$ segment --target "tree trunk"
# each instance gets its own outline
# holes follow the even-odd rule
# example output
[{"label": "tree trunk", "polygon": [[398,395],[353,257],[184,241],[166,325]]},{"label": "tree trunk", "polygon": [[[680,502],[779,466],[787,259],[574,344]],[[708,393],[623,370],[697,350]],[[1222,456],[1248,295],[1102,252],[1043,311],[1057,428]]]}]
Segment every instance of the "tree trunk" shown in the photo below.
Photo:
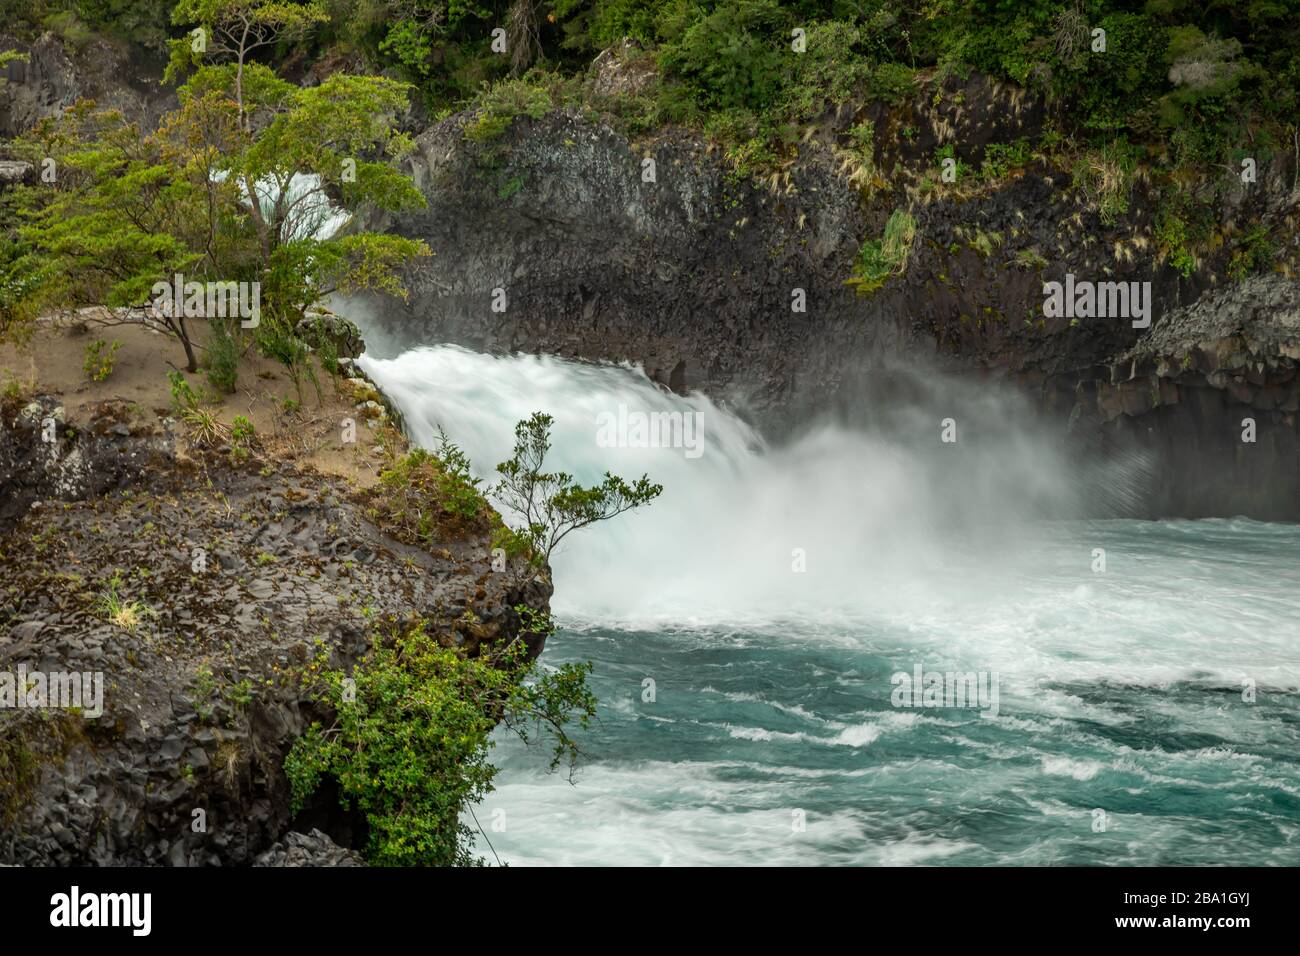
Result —
[{"label": "tree trunk", "polygon": [[184,317],[178,318],[178,336],[183,346],[187,360],[186,372],[193,373],[198,370],[198,364],[189,333],[185,324]]},{"label": "tree trunk", "polygon": [[540,34],[539,32],[540,0],[516,0],[507,11],[507,37],[511,63],[511,73],[515,76],[521,75],[536,61],[541,52]]}]

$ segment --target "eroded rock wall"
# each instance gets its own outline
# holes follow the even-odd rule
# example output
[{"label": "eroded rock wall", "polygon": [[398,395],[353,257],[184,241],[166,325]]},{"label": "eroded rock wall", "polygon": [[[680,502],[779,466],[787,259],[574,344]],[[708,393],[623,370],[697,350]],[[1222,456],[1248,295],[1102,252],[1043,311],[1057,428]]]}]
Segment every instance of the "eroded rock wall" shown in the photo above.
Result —
[{"label": "eroded rock wall", "polygon": [[0,707],[0,863],[29,865],[224,864],[295,865],[351,861],[363,835],[326,791],[295,819],[282,760],[317,712],[300,676],[323,649],[332,666],[348,666],[367,652],[377,628],[421,621],[442,644],[472,651],[520,636],[539,652],[541,637],[525,634],[516,606],[547,610],[552,585],[516,561],[505,573],[491,571],[491,544],[486,534],[451,541],[433,553],[395,540],[372,524],[354,486],[340,479],[254,457],[237,465],[218,457],[179,457],[169,428],[125,404],[107,403],[81,422],[68,422],[55,398],[9,402],[0,421],[0,495],[6,518],[0,530],[0,674],[98,674],[102,682],[102,711]]},{"label": "eroded rock wall", "polygon": [[[1020,389],[1090,455],[1137,445],[1154,460],[1135,510],[1142,514],[1247,514],[1300,519],[1300,479],[1292,452],[1297,434],[1290,345],[1275,345],[1265,396],[1245,396],[1232,373],[1197,380],[1156,370],[1134,386],[1129,357],[1146,337],[1181,324],[1181,316],[1212,292],[1226,326],[1272,324],[1273,301],[1257,283],[1236,284],[1225,277],[1226,248],[1185,277],[1156,254],[1154,192],[1142,175],[1133,182],[1122,214],[1103,217],[1097,197],[1041,155],[995,178],[975,177],[960,187],[934,189],[936,145],[956,141],[969,168],[978,171],[987,143],[1036,139],[1047,112],[1015,90],[974,77],[946,84],[937,97],[829,114],[791,164],[761,182],[737,175],[719,152],[681,131],[634,144],[602,122],[568,111],[517,120],[500,141],[484,144],[465,137],[472,118],[452,117],[424,132],[409,167],[430,202],[425,211],[377,220],[378,226],[427,240],[435,253],[412,272],[409,301],[371,301],[366,338],[384,352],[427,341],[640,363],[652,378],[676,390],[704,388],[741,406],[776,430],[830,409],[850,414],[899,361],[944,375],[979,376]],[[1260,222],[1282,230],[1285,257],[1295,258],[1297,203],[1293,157],[1277,156],[1261,165],[1257,185],[1221,184],[1221,228],[1226,236]],[[1134,328],[1129,318],[1046,317],[1044,284],[1071,274],[1088,281],[1150,283],[1151,330]],[[863,239],[878,237],[894,209],[910,210],[917,233],[904,270],[867,297],[846,285]],[[867,120],[873,123],[875,179],[850,182],[842,147],[847,128]],[[1240,449],[1240,412],[1267,402],[1254,448]],[[1220,358],[1245,370],[1250,358]],[[1275,282],[1294,290],[1294,280],[1278,274]],[[807,311],[791,308],[801,294]]]}]

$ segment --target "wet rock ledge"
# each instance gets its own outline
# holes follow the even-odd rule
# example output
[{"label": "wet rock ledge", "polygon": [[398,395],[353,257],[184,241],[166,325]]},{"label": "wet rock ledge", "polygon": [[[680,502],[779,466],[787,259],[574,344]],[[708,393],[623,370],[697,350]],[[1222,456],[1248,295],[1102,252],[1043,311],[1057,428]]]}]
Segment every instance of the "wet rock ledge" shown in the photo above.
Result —
[{"label": "wet rock ledge", "polygon": [[395,540],[368,519],[364,492],[346,480],[254,454],[239,463],[222,453],[187,453],[166,419],[125,403],[103,402],[84,421],[70,422],[54,396],[8,398],[0,413],[0,672],[101,672],[104,710],[98,718],[64,709],[0,708],[0,863],[35,865],[355,865],[356,830],[328,793],[294,819],[282,758],[316,714],[300,679],[323,646],[335,666],[347,666],[365,654],[378,628],[422,621],[441,643],[474,653],[482,646],[521,637],[540,652],[540,637],[522,633],[517,605],[546,611],[552,586],[517,563],[493,573],[488,531],[465,534],[432,551]]}]

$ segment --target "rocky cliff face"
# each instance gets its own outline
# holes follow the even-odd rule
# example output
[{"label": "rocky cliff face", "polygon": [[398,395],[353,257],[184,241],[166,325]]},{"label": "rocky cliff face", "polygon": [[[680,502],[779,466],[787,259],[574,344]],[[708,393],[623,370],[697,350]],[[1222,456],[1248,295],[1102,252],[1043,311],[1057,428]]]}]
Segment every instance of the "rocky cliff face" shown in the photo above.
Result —
[{"label": "rocky cliff face", "polygon": [[0,139],[18,136],[40,120],[58,114],[81,98],[94,99],[100,108],[121,110],[127,118],[140,121],[146,128],[154,126],[160,113],[176,106],[176,93],[161,84],[163,62],[119,40],[96,34],[90,35],[82,46],[68,46],[48,31],[32,42],[23,42],[0,36],[0,50],[16,50],[26,55],[26,62],[16,61],[7,65],[7,82],[0,86]]},{"label": "rocky cliff face", "polygon": [[[1294,325],[1287,318],[1296,283],[1282,274],[1237,285],[1225,279],[1226,249],[1184,277],[1156,256],[1152,190],[1138,177],[1122,215],[1104,218],[1096,199],[1065,170],[1037,157],[995,178],[936,188],[935,146],[956,141],[963,161],[977,170],[988,143],[1037,137],[1047,111],[1019,93],[976,76],[899,106],[832,115],[809,133],[798,160],[763,182],[737,176],[725,159],[695,137],[676,132],[633,144],[607,125],[569,111],[518,120],[498,143],[467,140],[460,116],[425,131],[410,169],[430,201],[426,211],[389,220],[386,227],[428,240],[435,254],[414,273],[408,303],[376,302],[371,325],[392,337],[386,346],[448,340],[482,349],[545,351],[586,359],[640,362],[651,377],[676,390],[703,388],[738,402],[776,427],[831,408],[850,413],[879,391],[899,361],[945,374],[989,376],[1019,388],[1092,454],[1131,448],[1151,457],[1153,480],[1141,493],[1140,514],[1299,516]],[[1297,200],[1293,159],[1262,162],[1257,184],[1221,183],[1221,230],[1228,236],[1256,223],[1281,227],[1294,261]],[[1045,317],[1043,284],[1069,275],[1091,281],[1150,282],[1151,330],[1135,329],[1128,318]],[[894,208],[908,208],[917,221],[906,269],[866,297],[846,285],[863,239],[877,237]],[[851,181],[843,148],[849,127],[872,122],[874,173]],[[1146,339],[1187,351],[1147,363]],[[1241,420],[1255,417],[1259,440],[1243,447]],[[1197,335],[1207,310],[1219,317],[1211,334]]]},{"label": "rocky cliff face", "polygon": [[283,757],[317,712],[300,679],[323,647],[336,667],[364,656],[377,626],[422,620],[443,644],[467,650],[522,635],[517,605],[546,610],[552,586],[517,566],[493,574],[487,536],[451,541],[435,553],[394,540],[371,523],[355,488],[341,480],[255,458],[237,467],[219,457],[181,459],[167,422],[125,403],[105,403],[82,421],[70,422],[54,397],[5,404],[0,430],[0,675],[100,674],[102,715],[84,699],[80,710],[0,707],[0,862],[11,864],[354,864],[357,826],[325,791],[297,817],[292,816]]}]

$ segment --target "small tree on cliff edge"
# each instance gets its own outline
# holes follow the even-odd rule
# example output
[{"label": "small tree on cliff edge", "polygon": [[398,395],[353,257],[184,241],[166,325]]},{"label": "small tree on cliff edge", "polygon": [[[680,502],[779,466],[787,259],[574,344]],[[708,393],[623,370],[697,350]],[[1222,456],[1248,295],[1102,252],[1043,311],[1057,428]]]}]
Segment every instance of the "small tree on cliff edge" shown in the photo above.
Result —
[{"label": "small tree on cliff edge", "polygon": [[645,475],[631,483],[607,472],[600,484],[585,488],[565,472],[543,472],[544,460],[550,449],[550,428],[554,421],[552,416],[539,412],[517,424],[515,432],[516,441],[512,458],[496,466],[501,479],[491,492],[500,503],[520,515],[526,523],[522,533],[531,549],[534,561],[544,566],[560,542],[571,532],[611,518],[651,502],[662,492],[662,486],[651,483]]}]

